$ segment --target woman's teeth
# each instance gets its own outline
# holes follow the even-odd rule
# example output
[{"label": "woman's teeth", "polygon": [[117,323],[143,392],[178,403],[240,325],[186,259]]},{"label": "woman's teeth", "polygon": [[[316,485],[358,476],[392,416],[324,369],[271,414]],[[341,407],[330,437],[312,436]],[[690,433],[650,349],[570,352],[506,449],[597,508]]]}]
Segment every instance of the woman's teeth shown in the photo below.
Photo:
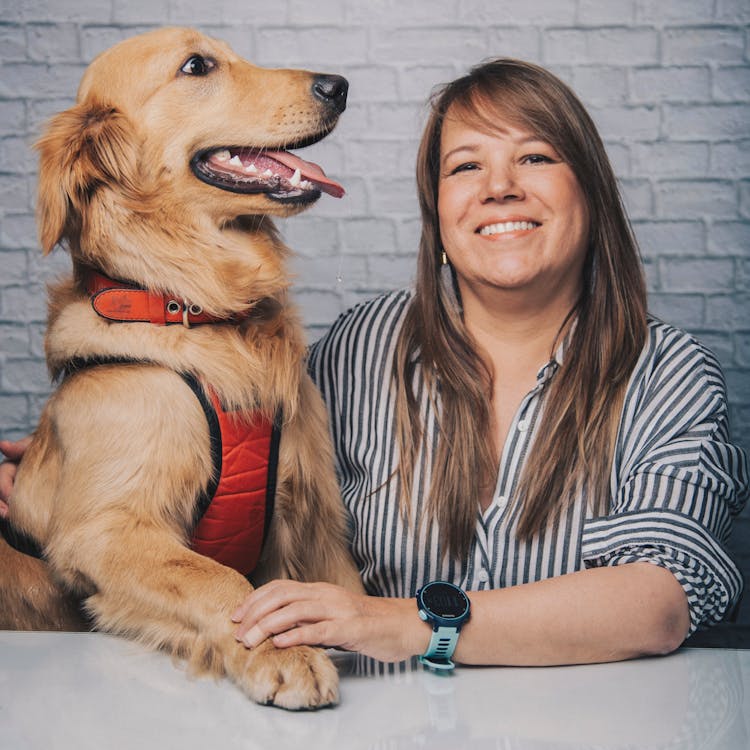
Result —
[{"label": "woman's teeth", "polygon": [[486,235],[501,234],[516,231],[529,230],[537,227],[540,225],[536,222],[524,221],[510,221],[492,224],[482,227],[479,231],[479,235]]}]

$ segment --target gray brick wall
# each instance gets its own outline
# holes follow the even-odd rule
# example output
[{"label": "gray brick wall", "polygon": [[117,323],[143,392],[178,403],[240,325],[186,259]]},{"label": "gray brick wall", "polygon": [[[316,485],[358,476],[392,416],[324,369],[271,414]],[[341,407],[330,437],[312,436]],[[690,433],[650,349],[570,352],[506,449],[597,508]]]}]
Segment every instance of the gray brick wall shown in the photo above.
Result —
[{"label": "gray brick wall", "polygon": [[[606,141],[623,188],[647,266],[652,311],[699,336],[716,351],[726,371],[735,437],[750,450],[750,69],[747,58],[750,5],[746,0],[420,0],[271,0],[0,0],[0,435],[23,436],[35,424],[49,388],[42,357],[45,282],[68,267],[63,252],[40,259],[33,218],[36,163],[29,147],[47,116],[70,104],[83,68],[94,55],[120,39],[162,24],[188,24],[229,41],[238,52],[263,65],[304,67],[345,74],[351,81],[350,106],[334,136],[306,153],[347,186],[347,197],[339,202],[325,196],[312,211],[283,225],[286,238],[298,252],[296,294],[313,338],[339,313],[360,299],[410,282],[419,230],[412,172],[416,145],[425,115],[424,100],[432,86],[452,78],[480,59],[500,55],[523,57],[549,67],[572,85],[590,109]],[[750,573],[750,515],[739,522],[732,546]]]}]

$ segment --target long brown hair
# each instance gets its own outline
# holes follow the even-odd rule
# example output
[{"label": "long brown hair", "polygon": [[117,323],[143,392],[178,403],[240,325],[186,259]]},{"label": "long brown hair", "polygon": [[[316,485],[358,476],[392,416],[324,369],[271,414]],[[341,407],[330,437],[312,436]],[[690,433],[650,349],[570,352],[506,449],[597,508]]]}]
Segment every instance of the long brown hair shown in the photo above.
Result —
[{"label": "long brown hair", "polygon": [[480,494],[493,486],[498,471],[491,436],[490,404],[493,375],[465,327],[453,284],[441,283],[442,249],[437,208],[441,128],[449,108],[491,129],[491,112],[549,142],[573,171],[583,189],[590,221],[581,295],[574,311],[575,321],[564,359],[546,392],[543,417],[516,491],[523,504],[518,533],[527,539],[549,523],[585,482],[595,512],[604,512],[608,506],[610,469],[624,392],[646,337],[646,289],[638,250],[602,140],[583,105],[566,85],[540,66],[512,59],[498,59],[483,63],[432,96],[430,114],[418,152],[417,177],[422,226],[415,293],[397,341],[393,372],[397,390],[397,427],[402,503],[408,505],[417,457],[426,440],[414,388],[414,376],[419,362],[427,389],[439,402],[437,437],[427,509],[439,524],[441,548],[455,558],[467,554],[473,535]]}]

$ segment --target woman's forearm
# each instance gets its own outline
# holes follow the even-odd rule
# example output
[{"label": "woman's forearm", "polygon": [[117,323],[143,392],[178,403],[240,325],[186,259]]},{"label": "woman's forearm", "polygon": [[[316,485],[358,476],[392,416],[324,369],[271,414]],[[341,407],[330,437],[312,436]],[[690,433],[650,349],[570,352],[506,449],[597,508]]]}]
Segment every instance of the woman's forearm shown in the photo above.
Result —
[{"label": "woman's forearm", "polygon": [[595,568],[512,588],[469,593],[472,604],[472,616],[462,631],[454,658],[464,664],[553,665],[614,661],[641,656],[667,653],[677,648],[687,635],[690,623],[686,595],[677,580],[669,571],[648,563],[634,563],[613,567]]}]

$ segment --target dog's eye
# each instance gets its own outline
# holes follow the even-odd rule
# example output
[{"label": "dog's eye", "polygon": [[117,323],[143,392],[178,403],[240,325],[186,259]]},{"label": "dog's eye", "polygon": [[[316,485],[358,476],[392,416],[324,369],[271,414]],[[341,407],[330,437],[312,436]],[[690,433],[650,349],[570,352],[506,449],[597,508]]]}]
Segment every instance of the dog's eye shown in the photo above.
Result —
[{"label": "dog's eye", "polygon": [[215,65],[213,61],[200,55],[193,55],[187,60],[181,68],[181,72],[188,75],[201,76],[207,75],[209,72]]}]

